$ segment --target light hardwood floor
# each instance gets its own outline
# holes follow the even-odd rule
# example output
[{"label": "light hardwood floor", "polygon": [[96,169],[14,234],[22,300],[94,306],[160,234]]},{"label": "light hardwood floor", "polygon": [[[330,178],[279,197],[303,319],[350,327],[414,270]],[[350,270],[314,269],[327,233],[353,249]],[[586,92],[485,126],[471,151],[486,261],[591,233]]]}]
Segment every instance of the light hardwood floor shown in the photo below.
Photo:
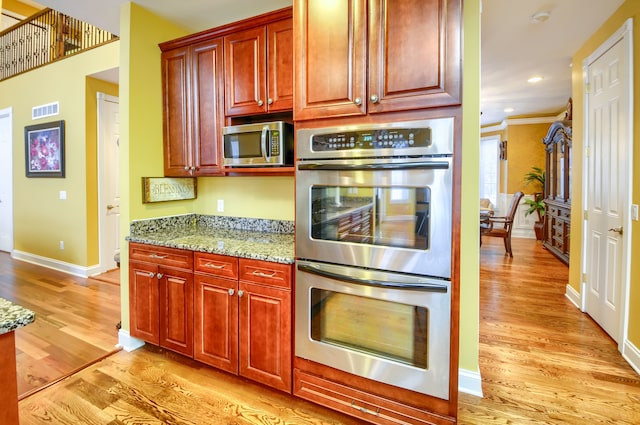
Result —
[{"label": "light hardwood floor", "polygon": [[0,296],[36,312],[36,322],[16,331],[18,383],[18,392],[21,398],[84,367],[88,364],[113,353],[118,342],[116,325],[120,320],[120,286],[74,276],[21,261],[13,260],[7,252],[0,252]]},{"label": "light hardwood floor", "polygon": [[[484,398],[461,394],[459,405],[459,424],[640,424],[640,378],[622,358],[613,341],[586,315],[577,310],[564,296],[568,269],[533,240],[513,240],[514,258],[505,257],[501,240],[486,238],[481,249],[480,326],[480,369],[483,381]],[[20,401],[21,424],[230,424],[355,424],[359,422],[348,417],[201,365],[193,361],[165,351],[149,347],[129,353],[121,351],[46,389]]]}]

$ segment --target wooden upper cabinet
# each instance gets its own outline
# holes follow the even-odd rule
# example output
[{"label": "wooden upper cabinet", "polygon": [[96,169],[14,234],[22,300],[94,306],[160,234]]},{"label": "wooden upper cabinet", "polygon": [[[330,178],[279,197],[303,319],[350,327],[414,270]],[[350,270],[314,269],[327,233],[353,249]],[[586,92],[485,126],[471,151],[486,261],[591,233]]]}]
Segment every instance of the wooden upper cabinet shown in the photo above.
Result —
[{"label": "wooden upper cabinet", "polygon": [[349,115],[366,115],[366,71],[367,67],[366,44],[366,0],[347,0],[333,3],[329,8],[324,0],[296,0],[295,48],[294,55],[296,97],[294,103],[294,119],[297,120]]},{"label": "wooden upper cabinet", "polygon": [[188,48],[182,48],[162,53],[163,112],[164,164],[164,172],[166,176],[190,176],[192,149],[190,142],[191,137],[190,130],[191,109],[189,105],[191,101],[190,94],[191,89],[189,58]]},{"label": "wooden upper cabinet", "polygon": [[461,0],[405,0],[401,2],[386,0],[352,0],[340,2],[338,6],[329,8],[323,0],[296,0],[296,16],[295,75],[296,95],[293,119],[298,120],[391,112],[461,104]]},{"label": "wooden upper cabinet", "polygon": [[292,19],[288,18],[264,25],[235,32],[224,37],[225,49],[225,92],[226,116],[250,115],[291,110],[293,103],[293,36]]},{"label": "wooden upper cabinet", "polygon": [[162,56],[164,143],[165,176],[222,175],[219,152],[219,145],[221,137],[221,124],[224,118],[223,107],[224,86],[223,73],[223,48],[222,37],[192,45],[163,51]]}]

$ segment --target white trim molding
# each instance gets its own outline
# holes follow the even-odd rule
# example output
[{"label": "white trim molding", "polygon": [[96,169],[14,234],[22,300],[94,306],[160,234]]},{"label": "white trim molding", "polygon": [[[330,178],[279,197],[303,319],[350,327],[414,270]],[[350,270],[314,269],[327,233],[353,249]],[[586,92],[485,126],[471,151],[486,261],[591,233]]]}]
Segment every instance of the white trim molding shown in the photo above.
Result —
[{"label": "white trim molding", "polygon": [[87,267],[81,266],[29,253],[16,250],[14,250],[10,253],[12,258],[63,272],[85,278],[99,273],[100,271],[98,265]]},{"label": "white trim molding", "polygon": [[121,348],[128,352],[133,351],[145,345],[144,341],[134,337],[132,337],[128,331],[120,329],[118,333],[118,342],[117,347]]},{"label": "white trim molding", "polygon": [[625,339],[623,343],[623,347],[622,352],[623,357],[640,376],[640,349],[634,345],[630,340]]},{"label": "white trim molding", "polygon": [[479,397],[483,397],[481,376],[479,371],[472,371],[463,369],[459,369],[458,388],[460,392],[468,394]]},{"label": "white trim molding", "polygon": [[570,301],[573,304],[579,309],[582,311],[582,299],[581,294],[577,291],[569,284],[566,285],[566,290],[565,295]]}]

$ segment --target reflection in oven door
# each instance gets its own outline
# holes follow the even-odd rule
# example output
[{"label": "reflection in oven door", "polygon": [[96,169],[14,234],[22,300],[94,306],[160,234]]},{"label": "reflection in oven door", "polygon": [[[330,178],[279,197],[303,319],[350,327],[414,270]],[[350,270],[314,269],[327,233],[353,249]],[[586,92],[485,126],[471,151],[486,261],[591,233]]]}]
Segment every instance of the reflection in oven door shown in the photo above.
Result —
[{"label": "reflection in oven door", "polygon": [[449,398],[449,368],[451,283],[447,280],[361,269],[337,265],[298,260],[296,275],[296,323],[295,348],[296,356],[307,359],[367,378],[445,399]]}]

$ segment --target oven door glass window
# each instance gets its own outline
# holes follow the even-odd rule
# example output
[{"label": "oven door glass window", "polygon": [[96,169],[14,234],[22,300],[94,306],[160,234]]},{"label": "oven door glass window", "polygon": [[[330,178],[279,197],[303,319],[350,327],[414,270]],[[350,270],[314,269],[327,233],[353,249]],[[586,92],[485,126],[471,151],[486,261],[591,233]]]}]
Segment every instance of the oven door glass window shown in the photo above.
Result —
[{"label": "oven door glass window", "polygon": [[428,312],[427,308],[320,289],[311,288],[311,339],[321,342],[357,351],[380,358],[384,358],[423,369],[428,369]]},{"label": "oven door glass window", "polygon": [[314,239],[417,249],[425,250],[429,249],[429,231],[430,227],[429,216],[431,194],[429,188],[404,187],[398,186],[380,187],[311,186],[311,232]]}]

